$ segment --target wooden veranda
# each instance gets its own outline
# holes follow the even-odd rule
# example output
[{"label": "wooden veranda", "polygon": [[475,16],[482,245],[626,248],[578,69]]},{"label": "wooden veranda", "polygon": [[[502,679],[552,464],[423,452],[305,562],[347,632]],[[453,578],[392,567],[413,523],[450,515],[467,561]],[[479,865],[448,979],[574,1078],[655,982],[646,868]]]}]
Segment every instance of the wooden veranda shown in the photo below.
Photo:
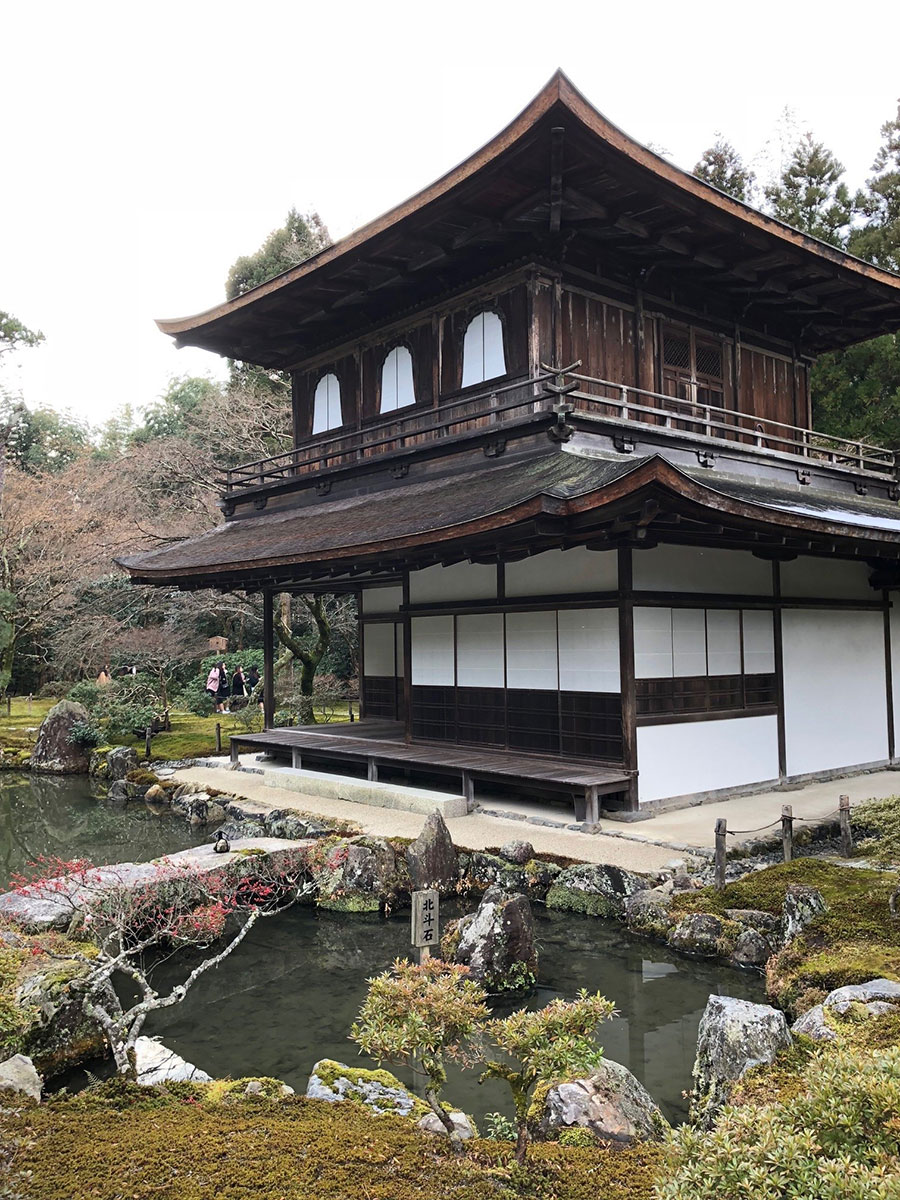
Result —
[{"label": "wooden veranda", "polygon": [[236,760],[243,748],[291,758],[293,768],[322,767],[333,770],[343,764],[365,767],[368,780],[377,781],[381,771],[427,774],[460,779],[460,790],[473,805],[475,783],[525,783],[531,790],[571,796],[574,800],[575,820],[591,823],[600,819],[600,797],[627,790],[633,773],[616,766],[583,760],[422,741],[406,742],[402,724],[385,720],[365,719],[354,723],[269,729],[261,733],[232,736],[231,757]]}]

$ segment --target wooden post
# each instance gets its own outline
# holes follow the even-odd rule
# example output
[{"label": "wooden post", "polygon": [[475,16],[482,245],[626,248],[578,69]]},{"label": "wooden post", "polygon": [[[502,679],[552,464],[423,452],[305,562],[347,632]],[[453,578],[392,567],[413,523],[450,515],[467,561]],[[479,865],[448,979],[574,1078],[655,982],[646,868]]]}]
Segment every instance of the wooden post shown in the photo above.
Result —
[{"label": "wooden post", "polygon": [[152,725],[147,725],[145,733],[145,756],[148,760],[151,758],[152,750]]},{"label": "wooden post", "polygon": [[216,723],[215,728],[215,750],[217,755],[220,755],[222,751],[222,734],[221,723]]},{"label": "wooden post", "polygon": [[782,833],[783,855],[785,862],[791,862],[793,857],[793,818],[791,805],[783,805],[781,819]]},{"label": "wooden post", "polygon": [[291,754],[292,756],[292,769],[302,769],[302,758],[301,751],[296,748],[292,748]]},{"label": "wooden post", "polygon": [[27,698],[27,713],[30,717],[32,710],[32,694],[29,694]]},{"label": "wooden post", "polygon": [[274,637],[273,592],[269,589],[264,589],[263,595],[264,678],[263,687],[263,698],[264,730],[272,729],[274,723],[275,698],[274,681]]},{"label": "wooden post", "polygon": [[6,700],[7,717],[9,718],[11,715],[11,696],[7,695]]},{"label": "wooden post", "polygon": [[726,819],[720,818],[716,820],[715,831],[715,884],[716,890],[720,891],[724,889],[726,880],[726,862],[727,854],[726,845],[727,823]]},{"label": "wooden post", "polygon": [[239,746],[237,741],[233,736],[230,740],[230,760],[232,764],[239,764]]},{"label": "wooden post", "polygon": [[839,812],[841,851],[843,857],[850,857],[852,853],[853,843],[850,819],[850,800],[848,795],[841,795],[839,799]]}]

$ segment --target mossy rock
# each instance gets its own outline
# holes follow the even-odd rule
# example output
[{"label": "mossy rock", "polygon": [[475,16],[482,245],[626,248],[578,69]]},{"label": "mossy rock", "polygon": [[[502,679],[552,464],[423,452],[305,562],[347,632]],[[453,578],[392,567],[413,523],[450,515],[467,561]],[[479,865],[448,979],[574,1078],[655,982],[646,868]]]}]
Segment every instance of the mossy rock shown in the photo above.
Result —
[{"label": "mossy rock", "polygon": [[152,786],[160,783],[157,775],[152,771],[143,768],[139,768],[128,772],[125,776],[126,782],[143,786]]}]

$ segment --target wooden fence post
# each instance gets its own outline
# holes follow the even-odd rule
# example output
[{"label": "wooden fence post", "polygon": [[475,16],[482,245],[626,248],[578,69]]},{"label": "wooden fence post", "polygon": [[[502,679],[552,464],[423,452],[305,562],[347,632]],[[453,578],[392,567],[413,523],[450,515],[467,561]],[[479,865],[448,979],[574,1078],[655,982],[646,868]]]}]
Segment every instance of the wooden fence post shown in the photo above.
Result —
[{"label": "wooden fence post", "polygon": [[32,694],[29,694],[27,698],[27,713],[30,717],[32,710]]},{"label": "wooden fence post", "polygon": [[783,805],[781,819],[782,833],[783,855],[785,862],[791,862],[793,855],[793,818],[791,805]]},{"label": "wooden fence post", "polygon": [[222,734],[221,723],[216,723],[215,728],[215,750],[217,755],[220,755],[222,751]]},{"label": "wooden fence post", "polygon": [[853,843],[850,819],[850,800],[848,795],[841,795],[839,799],[839,812],[841,851],[843,857],[850,857],[852,853]]},{"label": "wooden fence post", "polygon": [[9,718],[11,715],[11,696],[7,694],[6,701],[7,717]]},{"label": "wooden fence post", "polygon": [[145,733],[145,756],[148,760],[151,758],[152,750],[152,725],[147,725]]},{"label": "wooden fence post", "polygon": [[719,817],[716,821],[715,830],[715,888],[720,891],[724,889],[726,878],[725,874],[727,853],[726,848],[727,820]]}]

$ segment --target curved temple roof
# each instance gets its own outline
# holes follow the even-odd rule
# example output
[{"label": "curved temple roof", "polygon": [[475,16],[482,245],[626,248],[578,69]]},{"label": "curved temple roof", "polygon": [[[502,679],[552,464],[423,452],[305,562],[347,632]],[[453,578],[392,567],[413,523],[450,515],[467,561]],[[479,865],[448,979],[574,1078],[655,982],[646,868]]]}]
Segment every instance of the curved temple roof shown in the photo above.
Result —
[{"label": "curved temple roof", "polygon": [[692,282],[722,291],[740,311],[752,304],[757,313],[789,324],[804,350],[814,353],[900,328],[900,277],[872,266],[753,209],[678,168],[626,135],[594,108],[562,73],[558,71],[522,113],[489,143],[421,192],[308,260],[237,298],[194,316],[157,321],[159,328],[183,345],[193,345],[269,367],[286,368],[387,313],[413,307],[434,292],[438,270],[442,289],[490,264],[492,254],[540,256],[561,228],[633,259],[636,269],[689,270]]},{"label": "curved temple roof", "polygon": [[747,542],[757,532],[763,535],[757,547],[805,539],[806,547],[838,541],[875,557],[896,555],[900,536],[900,511],[895,503],[833,494],[808,496],[802,488],[727,476],[705,468],[681,469],[656,453],[635,459],[589,457],[563,453],[522,458],[484,470],[452,474],[339,499],[310,498],[307,504],[226,523],[197,538],[119,560],[135,582],[201,586],[245,587],[264,577],[267,582],[304,579],[352,567],[384,572],[396,569],[430,552],[436,560],[486,545],[542,549],[545,534],[558,546],[561,539],[586,540],[620,537],[632,515],[656,499],[663,503],[647,511],[649,525],[657,508],[684,514],[687,522],[714,523]]}]

